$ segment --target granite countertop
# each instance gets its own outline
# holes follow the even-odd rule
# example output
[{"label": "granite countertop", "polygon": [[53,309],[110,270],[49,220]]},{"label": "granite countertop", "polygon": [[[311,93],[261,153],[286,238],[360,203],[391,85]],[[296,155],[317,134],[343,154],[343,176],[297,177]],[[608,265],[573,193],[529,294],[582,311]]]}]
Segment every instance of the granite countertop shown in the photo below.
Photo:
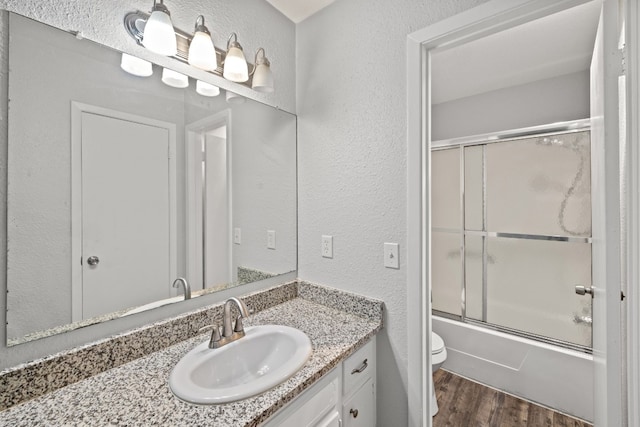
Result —
[{"label": "granite countertop", "polygon": [[300,296],[252,315],[246,320],[245,325],[278,324],[298,328],[310,337],[313,347],[313,353],[305,366],[286,382],[258,396],[228,404],[205,406],[186,403],[175,397],[169,389],[168,378],[173,367],[188,351],[208,338],[208,334],[202,334],[133,361],[0,412],[0,425],[22,426],[31,425],[111,425],[115,426],[154,425],[168,425],[255,426],[259,425],[369,340],[382,326],[381,319],[361,317],[330,307],[332,301],[328,299],[321,304]]}]

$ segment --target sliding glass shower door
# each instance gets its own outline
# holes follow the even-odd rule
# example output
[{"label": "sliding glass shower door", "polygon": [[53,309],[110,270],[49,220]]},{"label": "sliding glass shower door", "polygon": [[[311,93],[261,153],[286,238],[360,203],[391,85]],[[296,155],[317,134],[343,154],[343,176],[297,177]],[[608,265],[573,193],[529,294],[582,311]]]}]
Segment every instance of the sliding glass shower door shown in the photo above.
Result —
[{"label": "sliding glass shower door", "polygon": [[585,130],[451,145],[434,149],[432,153],[432,299],[435,312],[541,340],[586,350],[591,347],[591,300],[575,296],[575,285],[591,286],[591,189],[589,132]]}]

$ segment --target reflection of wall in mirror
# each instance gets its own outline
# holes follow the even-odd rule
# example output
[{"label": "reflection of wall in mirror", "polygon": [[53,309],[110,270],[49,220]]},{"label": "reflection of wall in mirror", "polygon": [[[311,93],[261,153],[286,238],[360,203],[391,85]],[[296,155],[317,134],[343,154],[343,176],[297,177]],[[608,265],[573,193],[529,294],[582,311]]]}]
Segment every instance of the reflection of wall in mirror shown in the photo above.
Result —
[{"label": "reflection of wall in mirror", "polygon": [[[71,256],[71,172],[70,124],[71,100],[183,125],[184,111],[182,92],[165,86],[156,79],[142,79],[128,75],[119,68],[120,54],[87,41],[80,41],[69,34],[12,14],[10,18],[11,32],[10,47],[11,63],[9,96],[10,100],[8,216],[8,336],[13,337],[71,322]],[[182,144],[182,132],[177,132],[178,152]],[[34,66],[34,58],[38,58],[37,63],[47,66]]]},{"label": "reflection of wall in mirror", "polygon": [[[238,281],[238,271],[256,270],[264,274],[250,277],[262,277],[286,273],[296,269],[296,148],[296,119],[289,114],[253,101],[227,106],[223,96],[206,99],[190,91],[185,94],[187,99],[186,124],[205,122],[213,116],[212,112],[228,109],[229,128],[226,132],[230,139],[227,143],[231,165],[227,165],[231,176],[231,227],[224,230],[231,241],[231,229],[241,228],[242,238],[241,244],[230,244],[232,255],[230,273],[231,281]],[[267,249],[267,230],[276,231],[276,250]],[[227,263],[227,258],[217,260],[207,260],[206,265],[211,268],[220,262]],[[207,165],[207,173],[220,173]],[[241,282],[245,284],[247,275],[243,275]],[[217,283],[207,283],[207,287],[219,285]]]},{"label": "reflection of wall in mirror", "polygon": [[[233,271],[237,274],[238,268],[242,267],[267,273],[280,274],[295,270],[296,248],[296,228],[290,225],[296,223],[296,152],[289,142],[296,139],[296,123],[285,114],[277,110],[271,110],[266,114],[257,112],[264,106],[253,101],[233,107],[232,118],[233,205],[233,227],[242,228],[242,245],[234,245],[233,258]],[[267,230],[276,231],[275,250],[267,248]]]}]

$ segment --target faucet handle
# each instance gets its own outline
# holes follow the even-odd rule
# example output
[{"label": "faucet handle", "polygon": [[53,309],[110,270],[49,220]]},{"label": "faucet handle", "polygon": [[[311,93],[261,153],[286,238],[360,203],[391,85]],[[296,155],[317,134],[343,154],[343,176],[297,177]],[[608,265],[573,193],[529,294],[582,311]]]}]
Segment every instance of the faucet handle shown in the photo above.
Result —
[{"label": "faucet handle", "polygon": [[202,333],[207,332],[215,328],[216,328],[217,325],[211,324],[212,325],[207,325],[198,329],[197,334],[201,334]]},{"label": "faucet handle", "polygon": [[203,327],[198,330],[198,334],[200,333],[207,332],[211,330],[212,331],[211,340],[214,341],[219,341],[221,337],[220,330],[219,326],[216,324],[211,324],[213,325],[208,325]]},{"label": "faucet handle", "polygon": [[239,315],[236,319],[236,320],[234,328],[234,332],[244,332],[243,324],[242,319],[242,315]]}]

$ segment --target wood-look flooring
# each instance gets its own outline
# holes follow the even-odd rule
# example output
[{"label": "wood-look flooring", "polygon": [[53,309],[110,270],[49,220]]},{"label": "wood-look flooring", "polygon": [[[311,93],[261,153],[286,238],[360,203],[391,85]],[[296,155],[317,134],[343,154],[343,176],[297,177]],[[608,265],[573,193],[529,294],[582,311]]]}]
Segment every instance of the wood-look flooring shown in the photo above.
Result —
[{"label": "wood-look flooring", "polygon": [[433,419],[433,427],[529,427],[591,427],[591,424],[570,417],[463,378],[445,370],[441,369],[435,373],[434,379],[436,394],[439,406],[439,412]]}]

